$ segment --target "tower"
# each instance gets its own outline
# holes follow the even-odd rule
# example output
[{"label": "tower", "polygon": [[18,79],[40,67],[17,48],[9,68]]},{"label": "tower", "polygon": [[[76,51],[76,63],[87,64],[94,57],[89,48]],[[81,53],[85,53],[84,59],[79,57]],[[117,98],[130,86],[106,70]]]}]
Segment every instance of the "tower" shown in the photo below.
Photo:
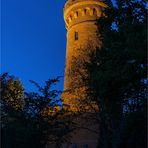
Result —
[{"label": "tower", "polygon": [[[95,21],[104,15],[102,10],[108,6],[100,0],[67,0],[64,6],[64,18],[65,24],[67,31],[67,38],[66,55],[66,59],[64,79],[64,91],[61,96],[62,99],[64,104],[69,105],[69,108],[71,111],[78,112],[79,108],[81,108],[80,100],[86,99],[85,98],[85,90],[88,86],[79,85],[83,80],[81,76],[82,74],[83,76],[87,75],[86,71],[76,63],[72,63],[74,59],[82,59],[80,58],[87,60],[87,54],[82,54],[85,52],[89,52],[89,50],[95,50],[97,46],[99,49],[102,45],[102,43],[97,31],[98,29],[97,21]],[[76,119],[76,124],[80,127],[85,124],[85,127],[79,129],[75,131],[72,137],[72,143],[75,144],[71,147],[76,147],[95,148],[97,147],[98,135],[98,134],[89,131],[99,131],[99,126],[98,124],[94,124],[93,121],[90,121],[91,124],[87,124],[85,119],[80,117]],[[87,111],[84,116],[93,116],[93,112],[86,107]],[[83,73],[77,73],[77,70],[75,70],[75,66],[76,67]],[[92,49],[88,49],[88,45],[90,45]],[[77,86],[79,87],[74,87]]]},{"label": "tower", "polygon": [[[101,47],[101,41],[98,36],[97,31],[98,27],[96,24],[96,20],[103,16],[102,10],[108,6],[100,0],[67,0],[64,6],[64,18],[65,24],[67,31],[67,36],[66,57],[65,71],[64,78],[64,88],[67,92],[63,93],[62,96],[64,103],[69,105],[71,110],[76,110],[76,106],[79,104],[77,98],[78,98],[77,94],[85,95],[83,91],[86,88],[77,88],[70,91],[72,87],[76,82],[80,81],[81,78],[78,79],[76,76],[75,79],[72,79],[72,74],[71,74],[74,69],[72,62],[73,62],[73,57],[78,58],[83,57],[82,52],[81,54],[81,49],[87,49],[87,47],[89,43],[95,50],[96,48],[97,47]],[[85,75],[85,72],[82,74]],[[74,75],[78,75],[80,74],[76,74]],[[87,50],[85,51],[88,52]]]}]

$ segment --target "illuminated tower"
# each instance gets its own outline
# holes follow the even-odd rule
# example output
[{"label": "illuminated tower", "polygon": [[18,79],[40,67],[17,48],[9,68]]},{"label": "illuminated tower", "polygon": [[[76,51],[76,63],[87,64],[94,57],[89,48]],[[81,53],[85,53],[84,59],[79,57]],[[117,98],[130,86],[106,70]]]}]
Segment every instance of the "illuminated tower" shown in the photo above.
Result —
[{"label": "illuminated tower", "polygon": [[[70,90],[75,83],[81,80],[72,79],[71,72],[74,68],[72,64],[73,57],[78,58],[83,57],[82,53],[79,51],[82,49],[87,49],[88,44],[89,44],[96,49],[96,47],[101,47],[101,41],[98,36],[97,31],[98,27],[96,24],[96,20],[102,16],[103,16],[102,10],[108,6],[100,0],[67,0],[64,6],[64,19],[67,31],[67,37],[66,58],[65,72],[64,79],[64,90]],[[62,94],[62,98],[65,104],[68,104],[72,110],[77,106],[78,108],[78,101],[75,99],[77,98],[76,93],[81,94],[83,94],[83,89],[85,88],[80,88],[75,91],[73,89],[72,92],[69,92]]]},{"label": "illuminated tower", "polygon": [[[67,0],[64,6],[64,18],[65,24],[67,31],[67,38],[66,57],[66,61],[64,79],[64,91],[61,96],[62,99],[64,104],[69,105],[69,109],[72,111],[76,112],[80,111],[81,106],[80,99],[82,103],[84,98],[86,102],[85,94],[87,86],[81,86],[81,83],[83,80],[81,76],[82,74],[83,76],[87,75],[86,71],[76,63],[72,63],[74,59],[81,59],[81,58],[86,60],[90,58],[83,52],[87,53],[91,50],[95,50],[97,46],[99,49],[102,45],[102,44],[101,40],[97,31],[98,31],[97,19],[98,19],[104,15],[102,10],[108,6],[100,0]],[[74,147],[95,148],[97,147],[98,138],[98,133],[92,132],[93,131],[99,131],[99,127],[98,123],[96,124],[94,120],[93,122],[93,117],[94,113],[89,109],[87,105],[86,106],[87,112],[83,113],[83,118],[82,115],[74,120],[79,127],[73,134],[72,137],[72,141],[71,139],[73,145],[68,146],[68,148]],[[92,118],[91,121],[86,120],[85,116],[89,117],[89,114]],[[83,73],[77,73],[77,70],[74,68],[77,67],[78,71],[79,71]],[[88,45],[92,47],[89,49]],[[95,106],[94,104],[92,105],[91,103],[91,106]],[[77,86],[79,87],[74,87]]]}]

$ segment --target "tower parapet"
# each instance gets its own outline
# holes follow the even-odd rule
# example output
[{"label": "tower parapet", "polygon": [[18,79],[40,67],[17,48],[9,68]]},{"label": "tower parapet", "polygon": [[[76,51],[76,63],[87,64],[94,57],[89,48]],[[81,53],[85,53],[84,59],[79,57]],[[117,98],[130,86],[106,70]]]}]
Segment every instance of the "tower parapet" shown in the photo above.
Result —
[{"label": "tower parapet", "polygon": [[96,0],[67,0],[64,7],[64,21],[65,19],[66,28],[68,29],[74,25],[80,23],[87,21],[93,21],[97,19],[103,15],[102,13],[102,9],[106,8],[107,6],[106,4],[100,1]]}]

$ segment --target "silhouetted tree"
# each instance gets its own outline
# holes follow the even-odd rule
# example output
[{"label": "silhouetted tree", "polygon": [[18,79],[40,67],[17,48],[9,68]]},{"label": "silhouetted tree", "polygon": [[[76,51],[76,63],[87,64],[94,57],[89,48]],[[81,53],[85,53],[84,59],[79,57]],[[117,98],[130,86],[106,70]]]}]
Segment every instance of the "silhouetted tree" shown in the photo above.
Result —
[{"label": "silhouetted tree", "polygon": [[[146,1],[131,1],[126,0],[122,1],[117,1],[117,7],[115,8],[111,6],[105,11],[105,17],[98,20],[98,28],[99,35],[101,34],[102,41],[103,43],[101,48],[96,50],[92,49],[91,44],[88,44],[88,49],[79,49],[84,58],[73,58],[73,69],[72,78],[76,78],[79,76],[77,80],[77,87],[72,83],[72,89],[79,88],[79,87],[88,86],[86,90],[85,102],[80,100],[83,106],[90,103],[95,102],[98,106],[99,110],[97,118],[98,123],[100,126],[100,132],[99,147],[104,148],[135,147],[139,148],[142,147],[146,147],[146,109],[147,81],[146,77],[147,65],[146,55],[147,55],[146,49],[147,45],[146,26],[146,12],[145,5]],[[79,83],[79,79],[81,80],[82,83]],[[85,56],[86,57],[90,60],[86,60]],[[82,69],[84,70],[82,73]]]},{"label": "silhouetted tree", "polygon": [[59,76],[55,79],[50,79],[45,82],[45,86],[41,87],[37,82],[30,81],[37,86],[39,92],[30,92],[28,93],[23,91],[22,87],[21,82],[14,77],[9,75],[6,73],[1,76],[1,106],[1,127],[2,135],[1,139],[2,143],[2,148],[9,148],[13,147],[18,148],[34,148],[32,147],[39,148],[43,148],[49,145],[53,145],[56,147],[61,147],[63,143],[69,141],[71,135],[66,135],[71,132],[72,128],[71,127],[72,123],[67,116],[66,111],[62,109],[62,108],[59,104],[60,100],[56,100],[60,93],[60,91],[52,90],[52,85],[57,83],[59,80]]},{"label": "silhouetted tree", "polygon": [[[146,126],[146,82],[145,84],[146,76],[146,64],[147,66],[146,57],[146,11],[144,1],[123,1],[118,1],[118,8],[107,9],[105,13],[108,18],[103,18],[97,21],[100,29],[99,31],[102,36],[103,45],[101,49],[96,50],[96,53],[92,55],[91,63],[88,63],[88,70],[90,81],[89,80],[90,92],[90,96],[96,99],[99,109],[101,130],[100,135],[100,143],[101,147],[111,147],[115,148],[120,147],[146,147]],[[134,121],[137,119],[137,122]],[[129,130],[132,129],[132,132]]]},{"label": "silhouetted tree", "polygon": [[60,100],[56,98],[58,97],[61,91],[53,90],[51,89],[52,85],[56,84],[59,80],[59,77],[56,78],[47,80],[44,87],[42,87],[37,83],[33,81],[30,82],[34,84],[35,84],[38,89],[38,93],[30,92],[32,93],[26,93],[26,99],[25,97],[26,102],[25,111],[27,113],[27,117],[31,119],[34,123],[34,127],[38,134],[36,135],[40,137],[41,146],[39,147],[46,147],[46,145],[53,145],[58,148],[62,146],[63,143],[69,141],[70,137],[66,135],[71,132],[72,128],[71,129],[72,122],[68,118],[65,110],[63,110],[59,103],[61,101]]}]

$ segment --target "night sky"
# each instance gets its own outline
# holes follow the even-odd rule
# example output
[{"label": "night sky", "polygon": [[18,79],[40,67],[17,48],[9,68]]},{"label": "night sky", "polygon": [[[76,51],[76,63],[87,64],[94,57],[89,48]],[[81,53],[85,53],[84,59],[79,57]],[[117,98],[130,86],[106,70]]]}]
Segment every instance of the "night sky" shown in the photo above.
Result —
[{"label": "night sky", "polygon": [[[2,0],[1,5],[2,3],[2,9],[1,14],[2,12],[2,30],[1,28],[2,35],[1,65],[1,73],[5,72],[9,72],[10,75],[16,76],[20,79],[24,86],[27,91],[30,91],[36,89],[30,84],[29,80],[33,80],[43,84],[43,82],[49,78],[53,78],[57,76],[64,76],[65,55],[66,45],[66,31],[64,23],[63,14],[63,7],[66,0]],[[63,86],[63,79],[59,82],[57,88],[62,90]]]},{"label": "night sky", "polygon": [[[64,74],[65,55],[66,45],[66,30],[64,25],[63,14],[63,8],[65,0],[57,0],[59,1],[51,0],[2,0],[2,38],[1,63],[2,67],[1,68],[1,72],[8,72],[13,75],[17,76],[22,82],[27,91],[35,88],[30,84],[29,80],[35,80],[41,84],[49,78],[53,78],[57,76],[63,76]],[[63,89],[63,79],[61,79],[58,88]]]}]

